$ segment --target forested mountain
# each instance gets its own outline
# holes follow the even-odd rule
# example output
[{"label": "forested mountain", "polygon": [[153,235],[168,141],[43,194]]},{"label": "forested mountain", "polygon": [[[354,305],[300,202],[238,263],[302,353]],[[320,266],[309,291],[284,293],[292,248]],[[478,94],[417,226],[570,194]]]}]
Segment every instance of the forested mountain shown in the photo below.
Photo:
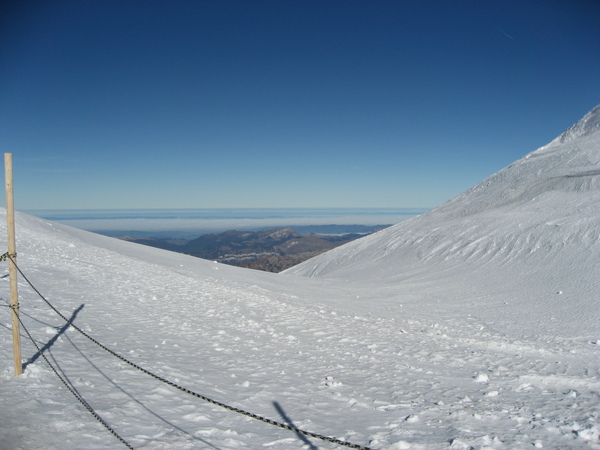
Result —
[{"label": "forested mountain", "polygon": [[124,237],[119,238],[132,242],[186,254],[227,264],[274,272],[279,272],[333,248],[351,241],[365,235],[356,233],[337,235],[301,234],[290,228],[273,228],[259,231],[241,231],[231,230],[218,234],[206,234],[192,240],[152,238]]}]

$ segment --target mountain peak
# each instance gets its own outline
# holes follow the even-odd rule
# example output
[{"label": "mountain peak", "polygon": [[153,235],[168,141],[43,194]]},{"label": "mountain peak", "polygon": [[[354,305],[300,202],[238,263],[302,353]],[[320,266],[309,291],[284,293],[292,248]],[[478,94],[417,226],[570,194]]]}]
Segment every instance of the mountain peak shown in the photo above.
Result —
[{"label": "mountain peak", "polygon": [[580,120],[569,128],[551,143],[567,143],[579,138],[593,134],[600,131],[600,105],[598,105],[589,112]]},{"label": "mountain peak", "polygon": [[[285,273],[303,276],[360,281],[364,284],[395,284],[405,297],[410,291],[414,298],[422,299],[422,285],[431,286],[440,295],[435,307],[452,309],[454,301],[460,302],[467,292],[476,291],[481,298],[494,298],[494,307],[477,312],[492,321],[497,311],[505,309],[511,298],[522,296],[528,298],[527,303],[507,312],[511,319],[504,326],[528,326],[534,319],[548,328],[554,323],[553,333],[568,333],[583,329],[597,332],[600,315],[593,292],[600,288],[600,280],[597,263],[600,258],[600,132],[600,108],[597,107],[550,144],[527,155],[446,203],[424,214],[337,248],[290,269]],[[553,316],[541,314],[552,295],[569,289],[572,302],[554,299]],[[586,307],[596,312],[590,316],[585,309],[577,311],[573,304],[584,304],[587,298],[592,299]]]}]

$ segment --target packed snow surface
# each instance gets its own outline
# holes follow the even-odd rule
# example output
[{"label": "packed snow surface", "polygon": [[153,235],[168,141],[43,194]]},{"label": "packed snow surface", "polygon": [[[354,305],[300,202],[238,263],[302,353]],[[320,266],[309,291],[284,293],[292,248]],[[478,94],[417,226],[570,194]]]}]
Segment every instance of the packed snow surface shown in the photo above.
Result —
[{"label": "packed snow surface", "polygon": [[[319,434],[377,449],[510,448],[600,448],[600,108],[595,109],[561,136],[435,210],[339,248],[278,275],[232,267],[101,236],[21,214],[16,217],[18,264],[31,283],[76,326],[135,364],[203,396],[261,416]],[[187,394],[141,372],[95,345],[58,317],[31,288],[23,277],[19,277],[21,318],[46,357],[107,424],[135,449],[340,448],[334,444],[270,425]],[[125,447],[70,394],[21,329],[24,375],[13,377],[10,308],[0,308],[0,449],[109,449]],[[5,275],[0,281],[2,305],[9,304],[8,262],[3,262]]]}]

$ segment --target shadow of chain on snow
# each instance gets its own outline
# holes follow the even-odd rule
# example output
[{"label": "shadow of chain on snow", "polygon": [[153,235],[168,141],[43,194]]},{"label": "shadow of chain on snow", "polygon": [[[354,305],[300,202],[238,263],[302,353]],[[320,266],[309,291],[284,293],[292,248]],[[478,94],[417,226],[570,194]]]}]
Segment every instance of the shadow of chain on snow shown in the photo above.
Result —
[{"label": "shadow of chain on snow", "polygon": [[[109,377],[106,373],[86,356],[74,343],[69,336],[66,336],[67,339],[78,353],[88,362],[92,368],[96,371],[112,385],[139,406],[153,416],[164,423],[168,426],[173,428],[195,440],[199,441],[211,448],[218,449],[218,447],[203,439],[176,425],[158,414],[128,392],[113,379]],[[130,439],[135,439],[135,437],[130,437]]]}]

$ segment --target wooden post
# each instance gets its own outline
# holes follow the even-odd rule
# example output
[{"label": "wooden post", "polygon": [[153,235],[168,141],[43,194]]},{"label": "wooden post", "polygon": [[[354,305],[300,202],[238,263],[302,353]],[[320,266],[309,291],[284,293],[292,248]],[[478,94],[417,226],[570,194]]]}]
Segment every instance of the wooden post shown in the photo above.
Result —
[{"label": "wooden post", "polygon": [[8,252],[14,262],[8,257],[11,298],[12,322],[13,347],[15,370],[15,375],[18,376],[22,374],[21,348],[20,339],[19,306],[18,297],[17,275],[16,262],[16,245],[15,232],[14,209],[13,181],[12,170],[12,154],[5,153],[5,167],[6,201],[7,232],[8,242]]}]

